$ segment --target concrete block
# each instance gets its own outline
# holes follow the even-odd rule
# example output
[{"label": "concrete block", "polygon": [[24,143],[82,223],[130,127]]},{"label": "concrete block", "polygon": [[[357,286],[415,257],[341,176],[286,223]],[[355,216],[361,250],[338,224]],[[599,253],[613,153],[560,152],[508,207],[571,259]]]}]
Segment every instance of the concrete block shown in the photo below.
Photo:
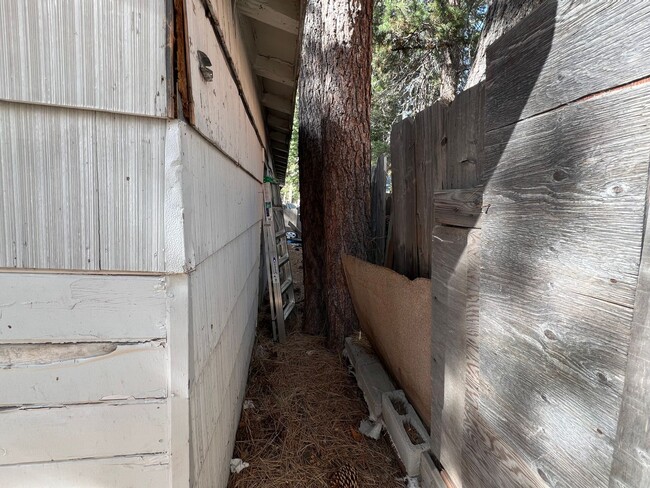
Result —
[{"label": "concrete block", "polygon": [[[426,429],[415,411],[406,398],[403,391],[398,390],[384,393],[382,397],[382,414],[385,425],[397,452],[405,467],[408,476],[418,476],[420,472],[420,466],[422,453],[427,452],[429,448],[430,439]],[[418,440],[412,440],[407,429],[413,433],[413,437],[418,437]]]},{"label": "concrete block", "polygon": [[447,488],[429,452],[421,452],[420,471],[420,479],[422,488]]},{"label": "concrete block", "polygon": [[345,354],[354,368],[357,382],[363,393],[369,410],[369,417],[373,422],[381,418],[382,402],[382,397],[383,393],[395,390],[395,386],[383,367],[377,356],[358,344],[354,338],[347,337],[345,347]]},{"label": "concrete block", "polygon": [[378,357],[374,354],[368,352],[365,348],[358,344],[353,337],[347,337],[345,341],[345,346],[344,353],[352,365],[355,369],[364,364],[379,362]]},{"label": "concrete block", "polygon": [[369,416],[371,420],[377,420],[382,417],[382,394],[395,390],[395,386],[379,361],[359,365],[356,371],[357,382],[363,393],[369,410]]}]

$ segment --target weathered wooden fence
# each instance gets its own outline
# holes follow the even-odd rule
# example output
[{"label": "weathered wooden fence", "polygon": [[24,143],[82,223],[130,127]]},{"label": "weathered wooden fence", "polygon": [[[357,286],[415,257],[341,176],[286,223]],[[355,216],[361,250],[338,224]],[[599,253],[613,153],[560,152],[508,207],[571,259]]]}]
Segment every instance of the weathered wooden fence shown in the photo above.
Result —
[{"label": "weathered wooden fence", "polygon": [[[650,39],[640,33],[650,25],[650,5],[642,2],[612,3],[607,7],[568,1],[548,2],[489,48],[486,82],[461,94],[449,107],[439,104],[393,126],[391,145],[393,187],[392,236],[392,267],[407,276],[431,276],[433,293],[432,356],[432,449],[458,487],[650,487],[648,419],[650,415],[650,333],[647,284],[650,280],[650,255],[642,250],[648,214],[646,203],[650,154]],[[634,16],[634,26],[624,19]]]}]

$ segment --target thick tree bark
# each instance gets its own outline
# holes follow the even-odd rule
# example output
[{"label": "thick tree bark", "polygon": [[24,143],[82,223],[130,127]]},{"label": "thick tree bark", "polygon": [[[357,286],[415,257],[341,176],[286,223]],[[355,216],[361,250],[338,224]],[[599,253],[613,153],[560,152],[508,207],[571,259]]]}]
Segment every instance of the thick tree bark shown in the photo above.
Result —
[{"label": "thick tree bark", "polygon": [[455,98],[459,83],[460,71],[460,62],[458,48],[455,49],[449,46],[442,49],[442,58],[440,68],[440,78],[441,82],[440,87],[440,94],[439,98],[446,103],[452,102]]},{"label": "thick tree bark", "polygon": [[[325,288],[319,288],[313,276],[307,277],[310,271],[305,264],[305,293],[315,299],[320,294],[326,317],[325,323],[329,344],[333,347],[339,346],[356,327],[357,322],[343,272],[341,257],[345,252],[365,260],[369,234],[370,197],[370,75],[372,0],[308,0],[306,16],[313,15],[315,20],[305,18],[305,38],[312,38],[313,23],[320,21],[321,57],[314,51],[306,54],[305,47],[314,47],[318,40],[306,39],[303,43],[302,75],[300,108],[301,114],[300,153],[301,179],[301,210],[304,236],[306,223],[310,227],[311,237],[303,243],[304,255],[313,266],[324,265],[317,272]],[[305,325],[314,320],[309,313],[321,314],[316,305],[307,304]],[[319,225],[322,218],[322,235],[315,229]]]},{"label": "thick tree bark", "polygon": [[321,0],[308,0],[306,5],[302,45],[302,62],[299,91],[300,95],[299,108],[299,182],[301,198],[301,217],[303,248],[303,283],[305,295],[303,322],[303,330],[308,333],[317,334],[325,332],[327,324],[324,291],[324,244],[325,236],[323,198],[323,174],[324,170],[321,126],[323,95],[323,86],[320,80],[323,69],[322,41]]},{"label": "thick tree bark", "polygon": [[486,51],[488,46],[519,22],[544,2],[546,0],[491,0],[485,22],[479,41],[476,54],[466,84],[465,89],[472,87],[485,79],[486,71]]},{"label": "thick tree bark", "polygon": [[[439,98],[443,101],[449,103],[453,101],[457,92],[459,83],[461,66],[461,55],[459,46],[445,45],[440,51],[440,91]],[[443,12],[449,12],[449,7],[453,7],[458,8],[460,4],[460,0],[440,0],[440,4]],[[445,19],[448,21],[451,19]]]}]

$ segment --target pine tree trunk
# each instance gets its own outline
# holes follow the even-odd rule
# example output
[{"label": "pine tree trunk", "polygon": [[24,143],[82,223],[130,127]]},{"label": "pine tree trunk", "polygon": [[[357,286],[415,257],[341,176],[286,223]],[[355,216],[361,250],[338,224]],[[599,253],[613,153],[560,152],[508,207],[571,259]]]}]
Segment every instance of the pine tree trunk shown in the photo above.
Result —
[{"label": "pine tree trunk", "polygon": [[449,103],[453,101],[455,97],[459,82],[460,66],[460,60],[452,47],[448,46],[442,49],[442,57],[440,71],[440,77],[441,81],[440,86],[440,94],[439,98],[444,102]]},{"label": "pine tree trunk", "polygon": [[300,181],[305,293],[305,331],[316,332],[323,324],[330,346],[337,347],[356,327],[357,322],[343,273],[341,257],[345,253],[365,259],[369,233],[370,199],[370,71],[372,0],[308,0],[306,7],[300,92]]},{"label": "pine tree trunk", "polygon": [[343,271],[342,256],[345,252],[365,260],[369,237],[370,215],[370,177],[371,173],[370,122],[370,78],[373,0],[323,0],[323,39],[325,95],[323,106],[323,158],[325,165],[324,181],[325,237],[325,276],[328,329],[328,339],[331,346],[342,344],[344,340],[358,325]]},{"label": "pine tree trunk", "polygon": [[486,51],[488,46],[519,22],[545,1],[543,0],[491,0],[485,22],[479,41],[476,54],[466,84],[465,89],[472,87],[485,79],[486,71]]},{"label": "pine tree trunk", "polygon": [[323,174],[324,170],[321,125],[323,100],[324,96],[321,75],[323,70],[322,41],[321,0],[308,0],[306,4],[302,46],[302,60],[299,93],[299,181],[301,200],[301,217],[303,248],[303,284],[305,296],[304,302],[303,329],[307,333],[318,334],[326,331],[327,321],[324,291],[325,274],[324,249],[325,232],[324,225],[323,190]]}]

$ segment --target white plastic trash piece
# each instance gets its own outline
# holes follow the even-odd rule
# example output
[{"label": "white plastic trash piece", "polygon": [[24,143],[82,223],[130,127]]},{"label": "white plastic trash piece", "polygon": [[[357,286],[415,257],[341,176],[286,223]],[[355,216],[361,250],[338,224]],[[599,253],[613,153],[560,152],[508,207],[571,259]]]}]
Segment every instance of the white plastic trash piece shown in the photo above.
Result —
[{"label": "white plastic trash piece", "polygon": [[379,421],[373,422],[372,420],[366,419],[367,420],[362,420],[360,424],[359,431],[367,437],[371,438],[375,440],[378,440],[381,434],[382,427],[382,423]]},{"label": "white plastic trash piece", "polygon": [[245,468],[249,467],[249,463],[243,461],[243,460],[239,458],[235,458],[230,460],[230,472],[234,474],[237,474],[244,470]]},{"label": "white plastic trash piece", "polygon": [[421,488],[420,484],[417,478],[416,477],[412,477],[406,476],[405,478],[399,479],[404,482],[406,488]]},{"label": "white plastic trash piece", "polygon": [[251,400],[245,400],[243,406],[243,408],[244,410],[251,409],[255,408],[254,402]]}]

